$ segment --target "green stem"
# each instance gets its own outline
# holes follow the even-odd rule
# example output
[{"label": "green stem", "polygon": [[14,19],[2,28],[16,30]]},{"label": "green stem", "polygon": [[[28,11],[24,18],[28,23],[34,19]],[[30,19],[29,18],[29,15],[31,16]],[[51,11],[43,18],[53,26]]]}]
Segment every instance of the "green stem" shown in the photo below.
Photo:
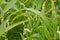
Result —
[{"label": "green stem", "polygon": [[54,1],[55,0],[51,0],[52,12],[52,17],[55,17],[56,15],[56,11]]},{"label": "green stem", "polygon": [[3,30],[4,26],[4,16],[2,8],[0,6],[1,18],[1,27]]}]

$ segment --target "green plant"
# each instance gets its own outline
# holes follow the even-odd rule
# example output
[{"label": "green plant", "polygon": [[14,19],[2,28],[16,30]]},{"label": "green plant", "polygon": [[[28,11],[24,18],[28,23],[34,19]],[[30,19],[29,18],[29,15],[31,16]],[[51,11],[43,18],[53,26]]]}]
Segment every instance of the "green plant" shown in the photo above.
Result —
[{"label": "green plant", "polygon": [[60,11],[59,13],[60,8],[60,4],[59,6],[60,0],[0,0],[0,40],[60,40],[59,36],[60,38],[60,28],[59,30],[60,26],[60,13],[59,15]]}]

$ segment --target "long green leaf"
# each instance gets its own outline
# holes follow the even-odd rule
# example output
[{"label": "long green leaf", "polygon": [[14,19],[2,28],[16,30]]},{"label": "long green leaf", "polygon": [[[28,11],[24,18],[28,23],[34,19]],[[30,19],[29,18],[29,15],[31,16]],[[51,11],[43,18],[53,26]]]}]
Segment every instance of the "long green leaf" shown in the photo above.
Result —
[{"label": "long green leaf", "polygon": [[0,36],[1,36],[6,32],[15,27],[18,25],[19,25],[28,21],[29,20],[24,20],[26,21],[22,21],[14,24],[4,29],[0,30]]},{"label": "long green leaf", "polygon": [[9,9],[13,7],[13,5],[18,1],[16,0],[11,0],[5,7],[3,11],[3,13],[6,13]]}]

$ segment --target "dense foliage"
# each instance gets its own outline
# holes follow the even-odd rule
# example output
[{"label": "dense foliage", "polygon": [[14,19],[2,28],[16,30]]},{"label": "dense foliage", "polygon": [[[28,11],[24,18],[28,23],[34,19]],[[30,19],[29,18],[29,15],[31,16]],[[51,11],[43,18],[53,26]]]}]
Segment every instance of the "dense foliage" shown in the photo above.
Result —
[{"label": "dense foliage", "polygon": [[60,0],[0,0],[0,40],[60,40],[60,37],[59,39],[60,35]]}]

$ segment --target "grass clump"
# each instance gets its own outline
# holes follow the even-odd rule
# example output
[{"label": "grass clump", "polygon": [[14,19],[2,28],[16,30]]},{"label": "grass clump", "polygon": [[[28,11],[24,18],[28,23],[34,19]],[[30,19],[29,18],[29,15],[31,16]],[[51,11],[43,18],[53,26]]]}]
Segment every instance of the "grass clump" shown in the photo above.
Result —
[{"label": "grass clump", "polygon": [[60,13],[59,15],[60,11],[60,3],[59,5],[60,1],[60,0],[0,0],[0,40],[60,40],[59,36],[60,38]]}]

